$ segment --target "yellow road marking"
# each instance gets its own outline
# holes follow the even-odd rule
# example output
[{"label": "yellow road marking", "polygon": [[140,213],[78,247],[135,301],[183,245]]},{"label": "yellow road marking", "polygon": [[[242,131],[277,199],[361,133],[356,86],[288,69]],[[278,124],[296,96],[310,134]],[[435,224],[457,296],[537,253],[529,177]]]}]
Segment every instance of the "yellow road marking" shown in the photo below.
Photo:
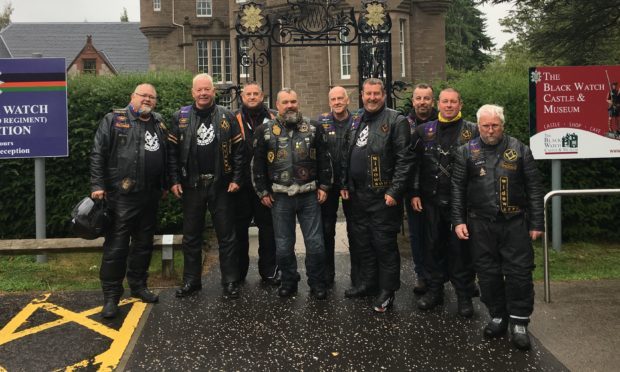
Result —
[{"label": "yellow road marking", "polygon": [[86,367],[91,363],[94,365],[99,365],[99,371],[110,371],[114,370],[120,361],[121,357],[131,338],[137,326],[141,316],[146,308],[146,304],[141,302],[135,302],[118,332],[118,337],[114,338],[110,348],[105,352],[96,356],[93,360],[86,359],[71,366],[67,367],[66,371],[74,371],[82,367]]},{"label": "yellow road marking", "polygon": [[[39,298],[34,299],[27,305],[0,330],[0,346],[14,340],[38,333],[48,329],[72,322],[76,323],[111,339],[112,341],[109,349],[93,358],[84,360],[66,368],[67,372],[90,365],[100,365],[99,370],[106,371],[115,369],[119,362],[137,326],[140,319],[146,308],[146,304],[141,302],[134,298],[122,300],[118,306],[132,305],[122,325],[118,331],[88,317],[101,311],[102,307],[100,306],[80,312],[75,312],[46,301],[51,294],[46,294]],[[29,318],[38,308],[56,314],[62,318],[20,331],[16,330],[28,321]],[[7,372],[4,368],[0,366],[0,372]]]}]

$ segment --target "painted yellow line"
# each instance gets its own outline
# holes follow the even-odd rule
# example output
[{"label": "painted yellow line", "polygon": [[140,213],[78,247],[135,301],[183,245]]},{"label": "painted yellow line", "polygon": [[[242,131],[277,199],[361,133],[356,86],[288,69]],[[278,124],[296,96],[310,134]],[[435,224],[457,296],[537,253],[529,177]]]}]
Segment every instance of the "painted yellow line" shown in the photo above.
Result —
[{"label": "painted yellow line", "polygon": [[[112,342],[108,350],[92,358],[86,359],[66,368],[67,371],[72,371],[89,366],[99,366],[99,371],[113,371],[118,365],[123,354],[133,335],[146,308],[147,304],[140,302],[134,298],[122,300],[118,306],[132,306],[121,327],[118,331],[94,320],[88,317],[101,311],[102,307],[100,306],[77,313],[46,301],[51,294],[46,294],[41,297],[34,299],[28,304],[0,330],[0,346],[7,343],[26,336],[35,334],[54,327],[73,322],[79,324],[111,339]],[[28,319],[38,308],[56,314],[62,318],[50,322],[16,332],[19,327],[28,322]],[[1,365],[0,372],[8,372]]]},{"label": "painted yellow line", "polygon": [[[96,307],[79,313],[69,312],[77,316],[64,315],[56,312],[55,313],[63,318],[16,332],[14,331],[25,323],[30,316],[39,308],[50,311],[52,307],[58,308],[58,306],[35,299],[17,314],[4,328],[0,330],[0,345],[2,345],[20,338],[40,332],[58,326],[63,325],[72,321],[91,329],[107,337],[112,338],[107,332],[101,332],[88,326],[94,323],[95,329],[99,323],[93,320],[86,318],[100,312],[102,307]],[[139,300],[133,298],[122,300],[118,306],[124,306],[133,303]],[[80,320],[85,318],[88,323],[85,324]],[[119,331],[111,330],[115,333]],[[102,325],[102,327],[109,328]]]},{"label": "painted yellow line", "polygon": [[146,308],[147,304],[140,302],[135,302],[132,307],[118,332],[118,336],[114,339],[109,349],[105,352],[96,356],[94,359],[86,359],[71,366],[67,367],[66,371],[75,371],[81,368],[91,365],[99,365],[99,371],[112,371],[117,367],[124,352],[138,324],[140,319]]},{"label": "painted yellow line", "polygon": [[117,337],[118,331],[108,327],[96,321],[69,310],[63,308],[59,306],[49,303],[43,304],[42,309],[46,310],[62,317],[68,321],[77,323],[83,326],[111,339],[115,339]]},{"label": "painted yellow line", "polygon": [[[0,346],[11,341],[20,337],[13,337],[15,331],[23,324],[27,321],[27,320],[35,311],[41,307],[41,300],[37,299],[33,300],[27,305],[0,330]],[[49,294],[44,294],[44,301],[51,295]]]}]

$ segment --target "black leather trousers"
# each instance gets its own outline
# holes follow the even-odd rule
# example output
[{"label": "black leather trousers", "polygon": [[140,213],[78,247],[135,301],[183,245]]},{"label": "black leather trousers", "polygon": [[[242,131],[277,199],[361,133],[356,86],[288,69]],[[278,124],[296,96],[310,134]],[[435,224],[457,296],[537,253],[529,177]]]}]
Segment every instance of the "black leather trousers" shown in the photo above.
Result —
[{"label": "black leather trousers", "polygon": [[148,270],[153,250],[153,236],[156,230],[157,214],[161,192],[158,188],[149,190],[125,194],[113,192],[108,193],[107,197],[111,218],[111,225],[105,237],[100,275],[104,297],[119,300],[123,293],[123,280],[126,273],[128,283],[132,291],[147,287]]}]

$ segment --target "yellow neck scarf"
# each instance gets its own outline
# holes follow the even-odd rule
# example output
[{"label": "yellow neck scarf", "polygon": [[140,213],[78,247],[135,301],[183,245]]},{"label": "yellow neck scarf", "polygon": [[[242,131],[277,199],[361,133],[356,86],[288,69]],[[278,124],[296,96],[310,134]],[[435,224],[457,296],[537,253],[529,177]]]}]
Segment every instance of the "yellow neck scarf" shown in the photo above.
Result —
[{"label": "yellow neck scarf", "polygon": [[450,123],[455,122],[461,119],[462,115],[460,111],[453,119],[449,120],[444,118],[441,113],[438,114],[438,118],[439,122],[444,123]]}]

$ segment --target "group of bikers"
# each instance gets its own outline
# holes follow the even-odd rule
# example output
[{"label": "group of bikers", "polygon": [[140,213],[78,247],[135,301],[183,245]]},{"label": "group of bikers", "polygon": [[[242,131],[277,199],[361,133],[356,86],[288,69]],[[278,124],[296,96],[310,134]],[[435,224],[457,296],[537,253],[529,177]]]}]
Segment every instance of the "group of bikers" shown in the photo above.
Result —
[{"label": "group of bikers", "polygon": [[504,113],[500,106],[484,105],[477,112],[477,124],[465,121],[461,112],[462,102],[459,92],[449,87],[439,92],[436,110],[432,86],[417,84],[412,95],[413,110],[407,117],[385,106],[386,90],[381,79],[370,78],[363,82],[361,93],[363,107],[353,112],[348,109],[349,97],[345,88],[336,86],[327,93],[330,111],[313,120],[301,115],[298,93],[287,87],[277,92],[276,111],[265,107],[262,87],[254,81],[245,85],[241,94],[242,106],[235,114],[216,104],[213,80],[207,73],[194,76],[191,92],[195,102],[174,112],[169,127],[154,110],[158,96],[152,84],[140,84],[135,88],[128,106],[107,114],[99,124],[91,156],[91,198],[107,198],[112,224],[106,233],[100,275],[104,297],[103,318],[116,318],[125,275],[133,296],[147,303],[158,302],[158,296],[146,287],[159,201],[169,191],[183,202],[183,281],[175,296],[187,297],[201,290],[203,230],[208,209],[217,237],[223,296],[236,299],[249,268],[248,228],[253,219],[259,231],[258,271],[264,283],[278,287],[279,297],[295,296],[300,279],[295,252],[296,224],[300,225],[306,250],[305,261],[310,296],[318,300],[326,299],[335,279],[334,250],[338,206],[342,204],[346,221],[351,267],[351,286],[344,292],[346,298],[373,297],[372,310],[381,313],[392,308],[400,282],[400,256],[397,241],[405,206],[416,275],[417,308],[428,311],[444,303],[444,284],[451,281],[457,295],[458,315],[468,318],[474,315],[472,298],[477,290],[475,280],[477,275],[482,300],[492,317],[482,333],[489,338],[501,336],[510,328],[512,343],[521,350],[531,348],[527,327],[534,303],[532,272],[534,267],[531,241],[541,236],[543,228],[543,188],[529,147],[504,133]]}]

